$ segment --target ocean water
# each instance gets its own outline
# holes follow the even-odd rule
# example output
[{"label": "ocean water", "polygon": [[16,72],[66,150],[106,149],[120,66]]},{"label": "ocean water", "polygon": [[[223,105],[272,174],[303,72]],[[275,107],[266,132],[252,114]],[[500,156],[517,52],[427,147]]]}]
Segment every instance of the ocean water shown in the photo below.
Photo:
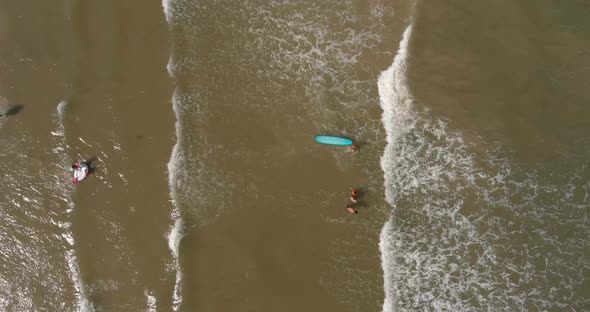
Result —
[{"label": "ocean water", "polygon": [[[171,30],[172,51],[168,69],[177,86],[173,96],[173,105],[177,120],[176,129],[177,140],[169,164],[171,195],[175,204],[175,222],[169,238],[173,253],[180,254],[180,272],[177,279],[177,289],[182,289],[175,297],[180,309],[221,309],[215,302],[219,292],[226,291],[228,298],[239,297],[239,287],[227,285],[214,278],[209,283],[203,273],[192,273],[191,263],[202,261],[204,265],[218,258],[237,257],[231,253],[215,256],[202,254],[197,243],[185,243],[185,254],[196,254],[182,259],[183,248],[178,249],[180,237],[191,234],[186,241],[194,241],[206,235],[229,236],[219,244],[230,245],[236,239],[225,233],[202,234],[246,203],[256,202],[258,207],[273,206],[265,201],[278,201],[284,206],[297,201],[298,206],[308,206],[335,197],[331,190],[305,188],[306,181],[289,185],[286,180],[306,180],[295,168],[281,168],[281,163],[292,163],[295,155],[316,154],[308,143],[316,132],[337,133],[350,136],[373,146],[362,161],[368,166],[357,171],[380,173],[375,165],[379,158],[379,139],[383,139],[379,118],[376,78],[380,70],[378,63],[385,64],[393,54],[387,47],[395,47],[396,28],[404,23],[402,12],[407,11],[407,5],[337,1],[323,2],[262,1],[230,2],[163,1],[163,7]],[[316,260],[317,265],[327,269],[312,281],[338,303],[348,309],[361,309],[368,306],[376,307],[382,296],[377,265],[370,270],[342,268],[348,257],[354,257],[343,247],[354,242],[338,237],[329,248],[328,261]],[[332,155],[339,171],[351,171],[357,165],[346,155],[334,151]],[[363,298],[353,302],[345,299],[358,281],[370,285]],[[370,237],[370,229],[375,223],[360,220],[363,241],[376,247],[376,236]],[[239,264],[228,262],[228,269],[219,268],[220,274],[232,276],[240,285]],[[260,302],[264,302],[265,282],[246,286]],[[326,224],[337,224],[343,222],[331,214],[323,215]],[[383,186],[376,178],[367,186],[376,191]],[[259,309],[266,305],[249,301],[244,308]],[[247,218],[242,222],[251,222],[254,227],[271,227]],[[298,197],[297,192],[312,193],[309,201]],[[289,298],[282,292],[274,295],[290,303]],[[265,276],[263,268],[248,274]],[[292,264],[303,260],[302,256],[293,255]],[[273,244],[272,239],[259,241],[260,245]],[[262,248],[251,245],[242,245],[245,250]],[[297,293],[297,283],[286,293]],[[377,223],[383,213],[375,213],[373,217]],[[187,301],[182,299],[189,293],[195,295]],[[256,250],[254,254],[266,255],[265,250]]]},{"label": "ocean water", "polygon": [[[164,57],[153,57],[162,50],[147,52],[142,47],[142,31],[147,31],[156,42],[166,31],[160,4],[146,5],[141,19],[126,15],[127,6],[105,2],[93,5],[62,1],[55,3],[36,3],[31,11],[31,3],[0,3],[1,51],[1,93],[11,106],[21,107],[19,111],[3,119],[0,136],[2,160],[0,175],[3,199],[0,208],[3,218],[2,232],[1,311],[90,311],[158,308],[170,305],[175,271],[166,269],[171,257],[165,241],[169,211],[167,191],[159,195],[153,189],[166,190],[164,157],[160,163],[158,150],[172,146],[166,138],[169,110],[156,111],[151,107],[161,101],[168,110],[169,91]],[[89,178],[74,186],[69,168],[75,160],[91,161],[97,168]],[[162,25],[150,30],[140,27],[149,21],[148,25]],[[109,27],[97,27],[112,24],[118,28],[117,36]],[[141,56],[130,62],[139,48]],[[142,75],[149,76],[149,80],[136,79]],[[145,66],[147,58],[154,67]]]},{"label": "ocean water", "polygon": [[[413,37],[420,39],[437,32],[436,25],[447,12],[454,18],[444,30],[452,29],[456,20],[477,18],[461,16],[461,6],[429,8],[428,3],[408,3],[398,10],[378,1],[363,8],[358,2],[300,3],[286,1],[231,3],[170,1],[163,4],[174,34],[174,53],[169,68],[172,76],[196,88],[182,98],[184,112],[177,115],[180,124],[187,119],[194,123],[196,111],[201,125],[212,105],[241,105],[256,113],[262,105],[269,115],[294,113],[294,126],[302,117],[314,131],[336,131],[379,146],[381,126],[387,134],[381,160],[386,204],[372,203],[380,211],[356,226],[365,229],[363,237],[335,242],[333,266],[347,277],[323,284],[328,288],[345,287],[344,291],[333,291],[338,300],[359,311],[382,299],[384,310],[580,310],[588,305],[583,249],[588,235],[588,199],[587,126],[571,133],[566,124],[551,118],[555,103],[543,103],[541,109],[531,104],[538,99],[534,89],[545,87],[546,80],[531,78],[521,86],[516,118],[505,104],[494,104],[492,100],[505,100],[487,89],[476,95],[464,85],[478,87],[474,82],[448,81],[448,89],[422,85],[417,101],[407,74],[417,64],[413,80],[432,80],[429,70],[439,77],[437,87],[445,84],[445,73],[435,70],[449,69],[447,80],[466,71],[483,84],[490,74],[509,73],[509,67],[491,69],[498,61],[505,67],[526,54],[547,48],[535,42],[514,48],[510,44],[529,37],[547,37],[549,50],[569,28],[577,39],[583,24],[562,26],[559,14],[539,29],[557,27],[563,30],[543,35],[530,24],[558,8],[546,2],[528,18],[509,16],[516,26],[498,30],[509,37],[497,37],[495,31],[479,24],[464,39],[446,43],[451,47],[469,44],[469,36],[486,36],[487,41],[476,45],[505,49],[499,60],[486,52],[479,54],[477,62],[490,62],[487,66],[462,61],[460,52],[439,57],[439,68],[421,60],[437,49],[421,41],[426,51],[411,59]],[[378,241],[382,261],[384,298],[379,300],[375,275],[341,266],[355,258],[341,246],[377,245],[369,229],[381,224],[382,228]],[[536,62],[518,67],[517,76],[529,77],[548,56],[566,57],[568,49],[538,56]],[[587,94],[578,89],[570,94],[568,110],[576,110],[587,117]],[[362,171],[375,177],[374,153],[366,152]],[[211,147],[192,142],[189,154],[215,154]],[[232,204],[213,198],[204,201],[217,203],[208,214],[217,215]],[[236,191],[229,176],[217,183],[224,186],[225,198]],[[206,189],[205,182],[192,180],[193,186],[183,186],[181,193]],[[465,116],[462,111],[487,104],[498,108],[483,107],[477,116]],[[526,154],[530,142],[537,142],[539,159]],[[539,131],[545,138],[529,134],[539,127],[539,117],[555,131],[542,127]],[[576,137],[575,144],[554,143],[564,134]],[[209,167],[188,170],[219,178]],[[381,124],[376,123],[374,107],[378,105],[383,109]],[[350,163],[334,154],[342,170],[350,170]],[[585,70],[557,74],[588,78]],[[372,178],[367,189],[378,194],[380,188]],[[504,9],[522,12],[522,6],[505,4]],[[574,63],[588,64],[583,50]],[[381,68],[385,56],[394,59],[387,69]],[[464,3],[465,12],[485,13]],[[212,220],[199,212],[199,223]],[[177,132],[199,128],[191,123]],[[230,80],[233,87],[226,92],[220,91]],[[501,92],[502,83],[492,79],[497,91]],[[427,35],[416,34],[415,23]],[[579,122],[575,116],[568,114],[574,124]],[[399,49],[390,44],[398,38]],[[560,76],[549,79],[554,86]],[[353,250],[360,253],[364,247],[355,246]],[[425,16],[435,11],[437,19]],[[327,217],[327,223],[341,222]],[[583,49],[587,42],[576,42]],[[366,292],[356,291],[361,284]],[[241,99],[231,98],[237,92]]]},{"label": "ocean water", "polygon": [[[40,139],[50,143],[43,147],[34,146],[35,138],[34,134],[26,132],[14,137],[3,137],[2,166],[3,203],[2,208],[4,217],[2,223],[3,240],[2,259],[3,264],[1,309],[5,311],[22,311],[33,310],[38,306],[43,306],[47,309],[59,310],[77,304],[81,301],[80,292],[79,268],[73,248],[75,243],[71,228],[71,214],[74,205],[68,191],[71,187],[65,172],[59,167],[67,162],[62,155],[67,148],[63,138],[63,125],[61,121],[65,102],[60,102],[53,117],[55,131]],[[36,174],[23,175],[22,168],[28,168]],[[45,158],[30,157],[37,154],[40,147]],[[37,172],[46,179],[36,179]],[[74,290],[63,292],[59,289],[69,289]],[[53,195],[49,197],[43,195],[48,193]]]},{"label": "ocean water", "polygon": [[[24,105],[17,114],[0,119],[0,311],[519,311],[585,311],[590,309],[587,256],[590,198],[590,95],[587,86],[590,81],[590,6],[583,1],[490,2],[348,1],[223,1],[164,0],[160,3],[124,2],[80,3],[66,0],[55,4],[37,3],[39,10],[30,11],[30,3],[0,3],[0,107]],[[355,154],[313,143],[316,134],[340,135],[352,138],[361,151]],[[73,186],[68,168],[74,159],[92,160],[97,170],[84,182]],[[360,190],[359,215],[347,216],[348,192],[352,186]]]},{"label": "ocean water", "polygon": [[409,64],[409,49],[413,28],[411,23],[405,32],[392,65],[378,78],[384,125],[389,139],[380,163],[384,173],[386,199],[394,209],[390,218],[382,229],[380,239],[385,286],[384,311],[401,311],[421,309],[448,311],[499,310],[583,310],[588,304],[584,259],[588,228],[588,162],[585,156],[561,154],[548,166],[531,170],[516,163],[502,146],[487,144],[479,138],[473,142],[464,137],[460,131],[449,129],[448,121],[417,107],[406,77]]}]

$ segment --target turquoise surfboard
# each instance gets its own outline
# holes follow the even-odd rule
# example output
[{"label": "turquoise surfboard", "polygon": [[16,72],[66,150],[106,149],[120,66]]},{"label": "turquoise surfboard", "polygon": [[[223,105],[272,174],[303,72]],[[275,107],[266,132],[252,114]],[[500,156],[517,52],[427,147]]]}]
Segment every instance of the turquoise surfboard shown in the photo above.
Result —
[{"label": "turquoise surfboard", "polygon": [[346,138],[333,136],[320,135],[315,137],[316,142],[320,143],[321,144],[333,145],[342,146],[349,146],[353,144],[352,140]]}]

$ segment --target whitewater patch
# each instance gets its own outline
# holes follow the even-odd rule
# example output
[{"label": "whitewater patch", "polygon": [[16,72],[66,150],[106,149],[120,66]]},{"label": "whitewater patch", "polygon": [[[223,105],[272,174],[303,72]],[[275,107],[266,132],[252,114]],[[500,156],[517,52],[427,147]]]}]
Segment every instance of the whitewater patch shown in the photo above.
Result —
[{"label": "whitewater patch", "polygon": [[[384,173],[385,193],[386,201],[395,208],[395,198],[394,193],[395,189],[386,187],[392,184],[392,176],[386,173],[394,172],[395,159],[386,152],[394,148],[391,144],[395,144],[403,133],[409,131],[414,127],[415,119],[412,113],[412,98],[409,93],[405,74],[408,49],[408,43],[411,35],[412,27],[411,23],[405,30],[397,53],[394,58],[392,66],[382,73],[378,81],[380,99],[380,103],[383,110],[382,121],[386,131],[386,139],[387,143],[384,155],[381,160],[381,166]],[[381,232],[379,246],[381,254],[382,268],[384,272],[384,285],[385,297],[383,305],[383,312],[395,311],[394,307],[395,284],[394,280],[395,276],[390,268],[398,267],[395,263],[395,258],[391,255],[392,245],[392,238],[387,236],[391,230],[391,223],[387,221]]]},{"label": "whitewater patch", "polygon": [[173,211],[174,225],[168,235],[168,245],[172,253],[173,257],[173,263],[169,266],[169,270],[175,272],[175,281],[173,293],[173,299],[172,303],[173,307],[173,311],[179,311],[182,300],[182,280],[183,278],[181,269],[179,263],[179,247],[181,239],[185,236],[183,222],[182,218],[180,216],[176,215],[176,211]]},{"label": "whitewater patch", "polygon": [[[215,155],[227,152],[208,141],[206,124],[214,105],[230,105],[219,101],[220,86],[236,82],[235,92],[240,94],[231,105],[246,107],[252,111],[284,117],[285,110],[298,110],[291,118],[299,118],[319,132],[338,133],[368,142],[380,134],[374,122],[376,107],[370,111],[366,108],[376,101],[374,84],[369,78],[376,73],[365,63],[380,53],[383,35],[393,18],[393,12],[380,1],[370,3],[371,11],[361,12],[353,1],[297,2],[283,0],[262,2],[250,1],[227,3],[201,1],[165,0],[161,3],[173,37],[172,50],[167,66],[168,73],[177,81],[172,103],[176,118],[176,142],[168,166],[170,196],[175,208],[171,214],[172,224],[167,240],[172,254],[178,259],[180,253],[178,246],[185,233],[208,221],[227,205],[229,196],[225,196],[245,177],[236,177],[222,168],[216,170]],[[349,287],[342,287],[353,292],[355,282],[367,276],[363,273],[346,271]],[[182,272],[180,267],[177,272],[174,301],[180,300]],[[340,168],[352,169],[352,163],[343,156],[334,155]],[[360,300],[364,303],[372,299],[368,296]],[[373,161],[379,156],[372,153]],[[212,188],[222,192],[209,192]],[[378,290],[380,283],[373,283]],[[345,112],[350,109],[354,114]]]},{"label": "whitewater patch", "polygon": [[[173,209],[170,216],[174,223],[167,237],[168,245],[173,257],[172,262],[167,268],[175,274],[175,281],[173,293],[172,307],[173,311],[179,311],[182,301],[182,272],[179,261],[179,248],[180,242],[184,234],[183,220],[179,212],[178,201],[179,192],[178,188],[182,183],[180,175],[182,174],[181,164],[184,160],[181,153],[181,142],[182,134],[181,119],[177,95],[178,87],[172,97],[172,106],[176,119],[175,126],[176,142],[173,148],[170,159],[168,163],[168,181]],[[181,12],[173,6],[181,2],[170,0],[163,0],[162,4],[165,16],[171,30],[172,29],[178,16],[183,17]],[[170,76],[175,78],[174,59],[171,53],[167,67]]]},{"label": "whitewater patch", "polygon": [[406,78],[408,63],[408,50],[412,29],[411,24],[405,31],[392,66],[382,73],[378,82],[383,125],[387,135],[387,144],[380,162],[384,176],[386,201],[394,208],[380,235],[380,246],[384,283],[383,312],[420,310],[451,311],[497,310],[545,310],[582,307],[588,301],[577,294],[582,291],[584,245],[589,232],[584,210],[589,207],[584,201],[589,191],[583,179],[589,165],[584,164],[574,172],[555,174],[523,170],[497,147],[474,146],[475,142],[467,142],[459,132],[449,130],[446,122],[416,108]]},{"label": "whitewater patch", "polygon": [[[285,102],[301,102],[302,96],[307,100],[299,105],[304,105],[316,127],[320,127],[326,122],[346,118],[345,114],[341,115],[342,109],[356,109],[371,99],[366,91],[373,88],[369,79],[358,77],[359,67],[367,56],[377,50],[382,40],[383,16],[378,14],[374,15],[365,23],[360,21],[360,17],[354,9],[353,3],[346,1],[313,2],[309,4],[289,1],[270,1],[264,6],[249,5],[255,8],[247,19],[248,27],[248,35],[244,35],[248,40],[242,44],[244,48],[244,56],[236,56],[254,61],[259,59],[265,63],[258,66],[266,69],[257,73],[264,81],[273,84],[266,89]],[[372,7],[377,12],[381,11],[380,2]],[[356,121],[367,119],[360,116]],[[356,113],[363,115],[361,110]],[[284,14],[288,11],[294,14]]]},{"label": "whitewater patch", "polygon": [[144,291],[144,295],[146,298],[146,303],[147,307],[146,312],[156,312],[157,310],[157,302],[156,298],[151,291],[146,290]]},{"label": "whitewater patch", "polygon": [[[79,267],[77,258],[75,254],[75,240],[71,228],[71,221],[65,222],[58,222],[59,227],[65,232],[62,235],[68,246],[65,252],[65,257],[70,274],[71,281],[75,288],[78,305],[78,310],[84,312],[89,312],[94,311],[93,305],[88,299],[86,295],[85,285],[81,279]],[[51,133],[58,138],[58,147],[53,149],[58,155],[60,163],[64,169],[69,168],[69,159],[67,156],[68,146],[65,140],[66,131],[64,123],[68,102],[64,100],[58,103],[56,110],[56,115],[58,123],[58,130]],[[62,198],[66,203],[68,207],[66,211],[68,215],[68,219],[71,219],[71,215],[75,209],[75,205],[71,197],[71,193],[72,187],[65,181],[69,181],[68,171],[64,170],[64,174],[56,177],[62,193]]]}]

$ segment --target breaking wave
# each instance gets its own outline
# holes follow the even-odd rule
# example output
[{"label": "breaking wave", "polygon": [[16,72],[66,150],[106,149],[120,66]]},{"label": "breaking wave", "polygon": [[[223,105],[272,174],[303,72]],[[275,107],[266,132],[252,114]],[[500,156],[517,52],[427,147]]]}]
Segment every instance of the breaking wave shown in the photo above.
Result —
[{"label": "breaking wave", "polygon": [[480,140],[467,141],[461,133],[449,129],[445,121],[417,108],[407,83],[408,51],[412,30],[411,24],[405,32],[391,67],[382,73],[378,82],[383,125],[387,135],[387,143],[380,163],[384,174],[386,200],[393,208],[390,219],[385,223],[380,236],[385,297],[382,311],[409,311],[425,309],[439,311],[579,309],[589,303],[582,293],[585,239],[590,235],[587,214],[590,185],[584,177],[588,175],[588,161],[581,161],[576,169],[557,173],[524,170],[500,149],[491,147]]}]

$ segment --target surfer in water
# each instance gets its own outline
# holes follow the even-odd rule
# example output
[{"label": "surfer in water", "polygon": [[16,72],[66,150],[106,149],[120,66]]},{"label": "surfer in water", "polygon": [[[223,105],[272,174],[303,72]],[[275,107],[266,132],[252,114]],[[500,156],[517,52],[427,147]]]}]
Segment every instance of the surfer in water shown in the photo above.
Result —
[{"label": "surfer in water", "polygon": [[351,206],[349,204],[346,208],[349,213],[352,214],[358,214],[358,211]]},{"label": "surfer in water", "polygon": [[354,153],[358,152],[358,148],[354,145],[350,145],[350,150],[353,154]]},{"label": "surfer in water", "polygon": [[350,199],[353,203],[357,203],[358,202],[357,191],[357,190],[353,188],[351,191]]},{"label": "surfer in water", "polygon": [[88,167],[89,166],[84,163],[80,163],[80,161],[77,161],[71,166],[70,171],[74,171],[74,179],[72,180],[72,184],[76,184],[79,181],[83,180],[88,174],[89,170],[88,171]]}]

